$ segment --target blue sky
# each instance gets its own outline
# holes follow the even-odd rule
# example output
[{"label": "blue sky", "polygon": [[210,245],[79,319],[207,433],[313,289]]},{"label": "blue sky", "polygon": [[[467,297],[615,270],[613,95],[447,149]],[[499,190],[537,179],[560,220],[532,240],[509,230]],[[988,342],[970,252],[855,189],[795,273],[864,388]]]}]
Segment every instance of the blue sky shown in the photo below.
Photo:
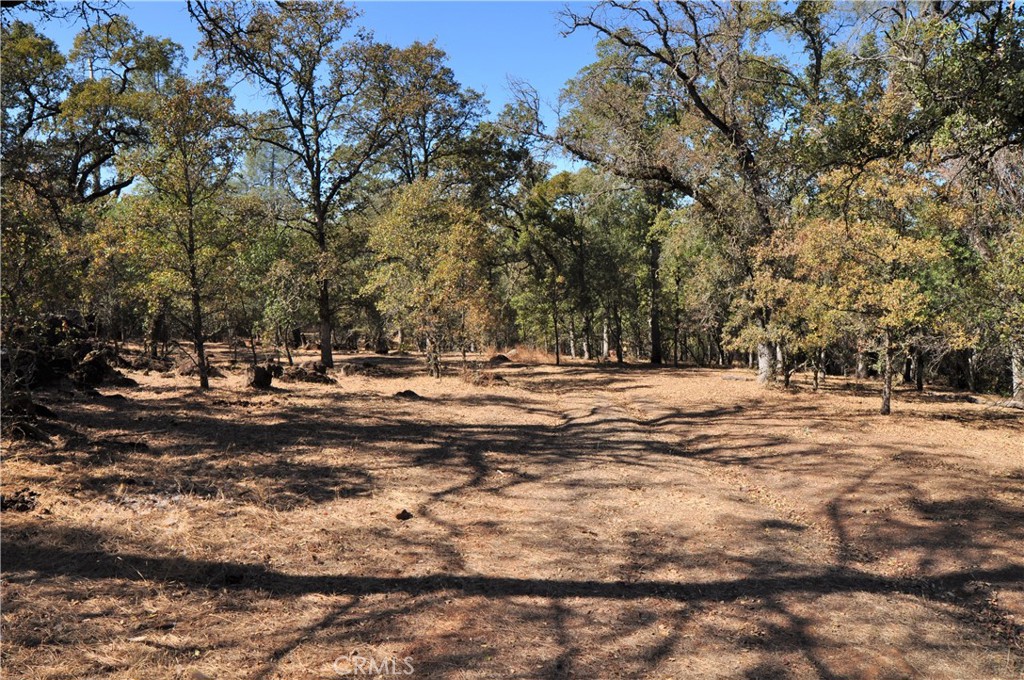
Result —
[{"label": "blue sky", "polygon": [[[353,2],[362,12],[359,24],[372,30],[379,40],[403,47],[416,40],[425,42],[433,39],[449,54],[451,66],[460,82],[485,94],[493,113],[498,113],[509,98],[507,83],[510,77],[522,79],[534,86],[544,100],[554,104],[565,81],[594,59],[594,36],[583,32],[562,38],[557,14],[566,4],[558,2],[491,2],[471,1],[449,2],[415,1],[393,2]],[[124,12],[146,33],[170,38],[183,45],[188,56],[192,57],[198,36],[183,2],[127,2]],[[40,29],[67,50],[77,28],[50,21]],[[243,87],[235,93],[243,108],[262,108]]]}]

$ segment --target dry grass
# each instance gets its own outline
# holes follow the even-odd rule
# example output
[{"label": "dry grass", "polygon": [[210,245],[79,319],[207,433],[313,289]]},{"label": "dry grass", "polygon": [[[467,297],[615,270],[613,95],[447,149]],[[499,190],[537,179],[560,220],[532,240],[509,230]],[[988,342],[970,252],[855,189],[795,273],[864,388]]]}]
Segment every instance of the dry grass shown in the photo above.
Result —
[{"label": "dry grass", "polygon": [[502,353],[517,364],[540,365],[555,364],[555,358],[554,354],[538,348],[523,345],[522,344]]},{"label": "dry grass", "polygon": [[[1024,667],[1024,423],[1017,412],[953,400],[947,393],[898,393],[894,417],[877,417],[875,387],[831,380],[825,392],[761,390],[747,372],[583,366],[495,366],[508,384],[469,384],[456,373],[437,381],[424,375],[420,357],[342,357],[362,367],[332,385],[288,383],[264,393],[245,389],[241,373],[228,371],[204,394],[185,378],[132,371],[141,387],[118,390],[128,401],[64,393],[43,396],[61,419],[44,424],[49,443],[5,443],[3,491],[31,488],[42,493],[35,511],[3,513],[3,662],[6,678],[339,678],[333,662],[354,652],[380,660],[410,658],[418,678],[1020,678]],[[413,390],[424,399],[395,399],[400,390]]]}]

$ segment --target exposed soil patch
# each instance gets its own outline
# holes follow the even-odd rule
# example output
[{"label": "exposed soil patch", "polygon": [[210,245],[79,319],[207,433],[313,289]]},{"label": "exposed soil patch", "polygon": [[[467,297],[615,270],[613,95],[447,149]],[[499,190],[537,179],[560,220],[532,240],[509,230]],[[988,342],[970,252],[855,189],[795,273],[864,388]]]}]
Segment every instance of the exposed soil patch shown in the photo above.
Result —
[{"label": "exposed soil patch", "polygon": [[216,378],[206,393],[192,379],[128,371],[139,383],[122,402],[65,393],[39,395],[60,419],[45,422],[49,441],[6,441],[3,462],[4,670],[10,678],[335,678],[354,652],[378,661],[410,658],[414,678],[1020,678],[1024,664],[1024,418],[1017,412],[940,393],[897,394],[892,418],[878,417],[876,388],[830,378],[823,393],[814,394],[799,379],[793,390],[762,390],[742,371],[501,364],[501,389],[455,376],[428,378],[421,357],[341,357],[334,384],[295,382],[266,391],[249,390],[240,371]]}]

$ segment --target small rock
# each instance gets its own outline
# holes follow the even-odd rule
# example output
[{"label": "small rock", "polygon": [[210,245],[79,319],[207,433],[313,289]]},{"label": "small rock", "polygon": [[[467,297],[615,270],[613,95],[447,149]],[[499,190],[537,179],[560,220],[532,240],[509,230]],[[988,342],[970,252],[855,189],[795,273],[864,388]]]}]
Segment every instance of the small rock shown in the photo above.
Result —
[{"label": "small rock", "polygon": [[406,521],[413,518],[415,516],[407,510],[404,509],[396,515],[396,519],[403,521]]},{"label": "small rock", "polygon": [[293,366],[284,370],[280,380],[287,382],[297,382],[327,384],[335,384],[335,380],[324,373],[298,366]]},{"label": "small rock", "polygon": [[327,366],[321,361],[318,360],[314,361],[307,361],[300,364],[299,367],[304,369],[310,372],[317,373],[321,375],[326,375],[327,371]]},{"label": "small rock", "polygon": [[422,400],[423,398],[415,392],[411,390],[404,390],[394,394],[395,398],[417,400]]},{"label": "small rock", "polygon": [[[199,376],[198,364],[189,357],[184,357],[179,362],[175,370],[178,375],[188,377]],[[223,377],[223,373],[217,368],[211,365],[207,361],[207,373],[208,377]]]}]

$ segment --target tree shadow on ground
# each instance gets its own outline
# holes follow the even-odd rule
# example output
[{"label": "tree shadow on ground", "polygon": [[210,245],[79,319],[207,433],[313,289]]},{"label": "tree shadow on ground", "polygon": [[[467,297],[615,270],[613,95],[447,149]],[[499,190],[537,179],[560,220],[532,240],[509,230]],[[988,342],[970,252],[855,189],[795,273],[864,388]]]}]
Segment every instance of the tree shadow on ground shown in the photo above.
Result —
[{"label": "tree shadow on ground", "polygon": [[[432,481],[415,513],[427,528],[418,533],[375,528],[356,538],[403,553],[428,555],[434,574],[384,574],[368,562],[348,571],[171,554],[159,545],[41,516],[4,534],[3,557],[6,581],[17,588],[42,583],[63,600],[111,599],[124,605],[155,589],[216,603],[216,613],[234,624],[238,617],[327,598],[315,612],[277,624],[269,649],[262,650],[250,677],[301,676],[304,650],[317,645],[344,654],[356,640],[397,639],[415,654],[418,672],[426,677],[461,677],[468,668],[491,667],[494,651],[473,642],[459,626],[416,629],[407,621],[459,621],[466,630],[490,631],[523,665],[501,671],[520,678],[639,676],[654,673],[699,636],[710,654],[745,649],[764,655],[738,662],[737,677],[784,678],[798,675],[776,657],[790,655],[817,678],[850,677],[854,643],[828,636],[826,600],[872,597],[871,604],[926,607],[932,619],[984,632],[1019,650],[1024,633],[995,595],[1021,587],[1024,564],[1006,548],[1024,544],[1024,511],[1016,502],[1020,482],[969,469],[936,466],[937,453],[913,444],[874,445],[872,455],[852,456],[768,423],[772,419],[823,429],[842,426],[854,436],[872,425],[841,423],[842,415],[822,413],[811,404],[762,402],[686,408],[638,403],[628,409],[610,397],[589,405],[516,398],[496,392],[449,400],[468,412],[466,419],[435,423],[415,407],[367,393],[328,391],[312,404],[290,404],[288,391],[259,397],[188,394],[133,399],[129,408],[94,402],[68,418],[61,483],[84,501],[182,493],[283,512],[386,492],[384,474],[418,472]],[[699,535],[629,526],[617,538],[566,539],[588,529],[588,519],[550,513],[536,519],[538,538],[561,541],[548,547],[559,570],[609,560],[616,565],[615,579],[470,573],[461,544],[469,532],[483,540],[498,535],[515,517],[467,525],[451,509],[465,503],[496,504],[525,494],[556,507],[551,498],[623,500],[628,493],[697,495],[715,490],[730,496],[730,511],[715,518],[733,532],[727,544],[701,544]],[[158,431],[168,444],[127,448],[70,439],[75,427],[109,431],[130,445]],[[547,377],[557,394],[574,394],[580,382],[592,385],[593,368]],[[881,574],[875,565],[888,554],[914,561],[904,577]],[[62,644],[26,629],[11,632],[15,646]],[[249,633],[224,626],[222,644],[249,651]],[[770,494],[769,481],[782,488],[809,489],[803,505]],[[23,613],[35,604],[18,598],[5,602],[10,613]],[[51,610],[68,627],[82,626],[73,611]],[[634,387],[602,372],[620,395]],[[816,540],[828,548],[826,559],[810,549]],[[473,415],[500,406],[503,417]],[[528,554],[531,544],[512,540],[512,547]],[[519,651],[519,635],[536,647]],[[97,629],[95,642],[114,635]],[[863,613],[865,628],[878,621]],[[39,626],[58,631],[52,619]]]},{"label": "tree shadow on ground", "polygon": [[[905,596],[933,602],[944,608],[962,609],[962,616],[977,615],[962,603],[974,599],[979,587],[1013,587],[1024,581],[1024,563],[994,569],[957,571],[929,577],[890,578],[851,567],[793,565],[776,559],[750,561],[747,576],[699,581],[611,581],[439,574],[426,576],[396,577],[342,574],[306,575],[281,572],[259,564],[223,562],[160,554],[159,548],[136,544],[132,552],[114,553],[102,548],[109,537],[85,528],[59,529],[42,527],[32,532],[15,532],[4,539],[3,557],[8,579],[12,585],[42,579],[66,582],[99,598],[103,590],[123,594],[126,588],[165,584],[226,597],[242,591],[281,601],[316,595],[343,599],[328,614],[291,633],[291,640],[267,653],[261,678],[289,652],[320,633],[339,635],[339,628],[351,628],[357,603],[367,604],[376,596],[386,596],[391,605],[358,615],[374,621],[383,634],[402,616],[437,610],[442,602],[513,603],[530,610],[530,616],[553,629],[559,651],[535,677],[587,677],[594,669],[576,666],[580,652],[570,622],[600,601],[647,603],[647,614],[633,623],[614,624],[614,635],[622,637],[637,631],[654,629],[675,618],[674,629],[680,630],[679,610],[659,608],[650,603],[686,606],[684,618],[691,619],[704,608],[754,602],[766,619],[744,646],[777,651],[791,649],[809,660],[819,678],[847,677],[828,665],[822,640],[812,631],[813,617],[796,611],[789,602],[811,602],[820,598],[847,595]],[[672,639],[649,644],[635,654],[628,667],[641,674],[654,669],[680,640]],[[747,670],[747,677],[765,677],[768,668],[762,663]],[[1019,640],[1024,627],[1010,622],[1009,637]],[[730,611],[726,619],[757,615],[748,608],[745,614]],[[449,648],[459,659],[458,664],[469,663],[473,658]],[[15,612],[31,603],[16,601],[9,603]],[[245,644],[244,633],[224,644]],[[425,649],[432,646],[426,635],[417,642]],[[453,656],[435,663],[452,668]],[[22,642],[17,631],[12,642]]]}]

